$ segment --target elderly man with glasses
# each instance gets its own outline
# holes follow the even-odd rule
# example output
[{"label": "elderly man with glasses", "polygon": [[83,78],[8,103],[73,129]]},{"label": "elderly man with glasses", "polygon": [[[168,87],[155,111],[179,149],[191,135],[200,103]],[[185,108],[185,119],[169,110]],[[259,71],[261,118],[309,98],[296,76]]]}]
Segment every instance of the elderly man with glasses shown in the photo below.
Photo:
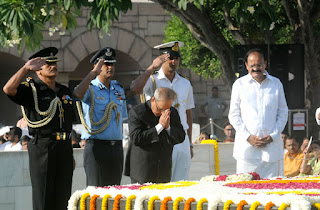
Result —
[{"label": "elderly man with glasses", "polygon": [[169,88],[164,87],[156,89],[154,96],[148,101],[132,108],[129,113],[129,121],[130,141],[126,157],[125,168],[125,175],[130,177],[132,183],[138,183],[142,184],[148,182],[159,183],[170,182],[171,178],[172,162],[172,154],[173,146],[184,141],[185,132],[181,123],[178,111],[172,106],[175,96],[175,92]]}]

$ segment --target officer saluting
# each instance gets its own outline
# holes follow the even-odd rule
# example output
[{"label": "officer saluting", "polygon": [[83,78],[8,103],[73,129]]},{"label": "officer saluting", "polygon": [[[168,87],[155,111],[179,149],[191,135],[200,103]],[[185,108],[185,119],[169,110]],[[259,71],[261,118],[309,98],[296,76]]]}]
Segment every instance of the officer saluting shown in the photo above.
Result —
[{"label": "officer saluting", "polygon": [[82,134],[81,138],[86,140],[86,145],[84,151],[84,166],[87,179],[87,185],[94,186],[119,185],[121,181],[123,166],[122,128],[122,118],[127,118],[127,111],[124,91],[121,85],[115,80],[111,80],[115,72],[115,64],[116,62],[114,49],[107,47],[100,50],[91,58],[90,62],[94,64],[94,67],[75,89],[74,92],[75,97],[81,100],[82,104],[82,109],[80,102],[76,102],[81,121],[85,128]]},{"label": "officer saluting", "polygon": [[[21,105],[23,115],[28,124],[29,134],[34,136],[34,140],[29,143],[28,147],[30,171],[32,185],[33,203],[33,209],[36,210],[50,209],[55,210],[66,209],[71,193],[73,166],[73,152],[69,135],[72,129],[72,122],[75,118],[72,104],[71,91],[66,87],[56,82],[55,79],[58,74],[56,53],[58,52],[57,48],[51,47],[41,50],[29,58],[29,61],[17,72],[8,81],[2,89],[9,97],[14,102]],[[40,80],[36,81],[30,78],[20,84],[21,80],[31,71],[35,71]]]}]

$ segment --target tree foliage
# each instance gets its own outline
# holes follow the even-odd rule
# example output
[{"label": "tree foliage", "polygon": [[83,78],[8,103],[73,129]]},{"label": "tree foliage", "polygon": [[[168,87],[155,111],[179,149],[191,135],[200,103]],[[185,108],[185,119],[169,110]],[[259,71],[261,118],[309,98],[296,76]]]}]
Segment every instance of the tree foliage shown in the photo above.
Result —
[{"label": "tree foliage", "polygon": [[80,11],[81,7],[85,7],[90,8],[90,18],[87,23],[90,28],[95,27],[108,32],[110,21],[117,20],[120,11],[125,12],[133,6],[130,0],[77,0],[0,0],[0,45],[6,47],[16,45],[21,48],[23,44],[31,51],[39,47],[43,37],[41,30],[45,30],[45,25],[49,23],[51,26],[49,29],[49,34],[51,37],[54,33],[59,31],[60,35],[64,34],[66,30],[70,30],[77,26],[76,17],[80,16]]},{"label": "tree foliage", "polygon": [[222,69],[219,61],[213,52],[212,52],[207,48],[202,45],[199,41],[195,39],[188,29],[186,25],[177,17],[173,16],[171,20],[167,22],[165,29],[165,37],[164,42],[175,41],[175,40],[182,41],[185,45],[181,48],[182,58],[180,65],[181,67],[185,67],[194,70],[192,71],[207,78],[213,77],[216,78],[220,76],[222,72]]}]

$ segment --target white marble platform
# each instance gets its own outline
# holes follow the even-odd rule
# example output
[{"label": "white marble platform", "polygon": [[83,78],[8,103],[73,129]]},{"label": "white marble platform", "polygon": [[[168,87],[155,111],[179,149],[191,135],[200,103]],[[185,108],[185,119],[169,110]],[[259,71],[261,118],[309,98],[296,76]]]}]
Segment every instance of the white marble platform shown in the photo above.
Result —
[{"label": "white marble platform", "polygon": [[[31,183],[29,173],[28,153],[25,151],[19,151],[15,152],[0,152],[0,164],[1,168],[0,173],[0,210],[32,210],[32,202]],[[215,171],[214,166],[215,161],[214,158],[214,149],[213,145],[194,145],[194,151],[195,157],[192,159],[189,177],[190,180],[197,180],[204,176],[214,174]],[[234,174],[235,172],[236,161],[232,158],[233,143],[229,144],[219,143],[220,174]],[[83,166],[83,149],[74,149],[74,155],[76,162],[76,166],[73,177],[72,193],[76,190],[80,190],[85,188],[85,174]],[[130,177],[123,176],[121,184],[126,184],[130,183]]]}]

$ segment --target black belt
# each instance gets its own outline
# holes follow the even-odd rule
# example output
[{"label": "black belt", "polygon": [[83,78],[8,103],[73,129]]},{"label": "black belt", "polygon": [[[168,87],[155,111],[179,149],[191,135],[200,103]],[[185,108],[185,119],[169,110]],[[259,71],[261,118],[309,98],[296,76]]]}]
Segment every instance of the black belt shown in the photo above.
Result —
[{"label": "black belt", "polygon": [[116,145],[122,145],[122,140],[108,140],[92,139],[88,139],[87,138],[86,143],[101,144],[113,146]]},{"label": "black belt", "polygon": [[51,140],[60,141],[65,141],[69,139],[70,137],[70,133],[66,132],[56,132],[52,133],[43,135],[41,134],[36,135],[39,139],[43,138],[47,138]]}]

